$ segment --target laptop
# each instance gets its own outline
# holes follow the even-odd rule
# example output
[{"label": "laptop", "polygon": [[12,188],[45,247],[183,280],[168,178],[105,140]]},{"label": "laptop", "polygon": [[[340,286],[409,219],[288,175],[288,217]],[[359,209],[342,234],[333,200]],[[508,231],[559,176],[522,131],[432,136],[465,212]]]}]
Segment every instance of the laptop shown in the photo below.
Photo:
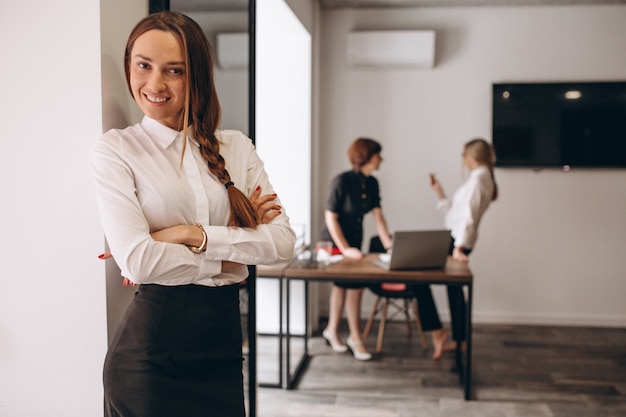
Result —
[{"label": "laptop", "polygon": [[420,231],[396,231],[393,236],[393,242],[391,254],[383,254],[373,263],[382,268],[388,270],[440,269],[445,267],[450,243],[450,231],[446,230],[424,230]]}]

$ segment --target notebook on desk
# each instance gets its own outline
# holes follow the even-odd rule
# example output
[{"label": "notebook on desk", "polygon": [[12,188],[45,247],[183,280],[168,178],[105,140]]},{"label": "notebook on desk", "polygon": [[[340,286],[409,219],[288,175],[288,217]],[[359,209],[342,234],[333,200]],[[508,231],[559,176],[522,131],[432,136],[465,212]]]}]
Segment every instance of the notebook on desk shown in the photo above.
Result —
[{"label": "notebook on desk", "polygon": [[420,231],[398,231],[394,233],[393,238],[392,250],[390,255],[383,254],[373,263],[382,268],[388,270],[438,269],[444,267],[446,263],[450,241],[450,232],[447,230],[424,230]]}]

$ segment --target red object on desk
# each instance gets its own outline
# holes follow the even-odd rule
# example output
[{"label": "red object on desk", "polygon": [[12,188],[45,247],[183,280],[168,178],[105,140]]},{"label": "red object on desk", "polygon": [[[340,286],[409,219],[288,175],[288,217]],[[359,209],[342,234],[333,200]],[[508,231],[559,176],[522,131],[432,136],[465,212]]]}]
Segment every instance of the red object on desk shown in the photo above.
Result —
[{"label": "red object on desk", "polygon": [[333,247],[331,253],[331,255],[337,255],[343,253],[338,249],[340,248]]}]

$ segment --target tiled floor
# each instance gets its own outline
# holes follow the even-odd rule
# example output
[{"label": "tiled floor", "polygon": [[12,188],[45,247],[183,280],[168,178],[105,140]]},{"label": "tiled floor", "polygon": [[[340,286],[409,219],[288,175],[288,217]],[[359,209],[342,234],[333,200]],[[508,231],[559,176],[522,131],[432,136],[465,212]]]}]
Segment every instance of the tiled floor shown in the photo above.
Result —
[{"label": "tiled floor", "polygon": [[[403,323],[390,323],[387,330],[382,353],[369,362],[358,362],[348,354],[334,354],[319,336],[310,339],[310,351],[314,355],[297,388],[293,390],[258,388],[257,417],[344,417],[348,416],[373,417],[445,417],[450,416],[473,417],[592,417],[626,416],[626,329],[491,325],[476,325],[474,332],[473,377],[474,384],[473,401],[464,401],[457,375],[449,371],[453,364],[452,354],[448,354],[440,361],[430,360],[430,352],[423,353],[416,336],[408,337]],[[260,339],[259,379],[271,378],[275,371],[272,343]],[[374,349],[375,336],[371,335],[367,342],[368,348]]]}]

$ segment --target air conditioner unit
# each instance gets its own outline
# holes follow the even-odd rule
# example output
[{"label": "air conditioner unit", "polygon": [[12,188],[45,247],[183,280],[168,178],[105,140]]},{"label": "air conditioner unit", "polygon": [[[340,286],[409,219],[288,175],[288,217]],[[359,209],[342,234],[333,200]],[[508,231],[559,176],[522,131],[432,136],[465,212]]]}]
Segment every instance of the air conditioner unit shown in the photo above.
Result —
[{"label": "air conditioner unit", "polygon": [[350,65],[355,66],[433,68],[435,59],[435,30],[399,30],[397,31],[369,31],[349,32],[347,40],[347,60]]},{"label": "air conditioner unit", "polygon": [[217,33],[217,62],[220,68],[225,69],[243,69],[248,68],[248,33]]}]

